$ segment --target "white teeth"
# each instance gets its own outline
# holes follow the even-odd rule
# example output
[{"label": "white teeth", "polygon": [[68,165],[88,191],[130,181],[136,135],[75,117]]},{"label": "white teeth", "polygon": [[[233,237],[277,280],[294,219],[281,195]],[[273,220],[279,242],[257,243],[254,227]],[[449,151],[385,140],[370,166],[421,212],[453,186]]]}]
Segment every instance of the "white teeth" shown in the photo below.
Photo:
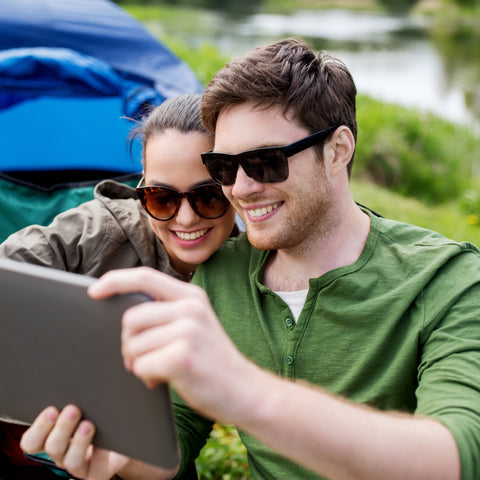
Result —
[{"label": "white teeth", "polygon": [[207,233],[209,229],[205,227],[205,229],[198,230],[194,232],[175,232],[175,233],[180,239],[185,240],[194,240],[199,238],[203,236]]},{"label": "white teeth", "polygon": [[262,216],[267,214],[271,212],[275,209],[279,207],[280,203],[275,203],[277,204],[269,205],[270,206],[255,209],[247,210],[247,211],[249,215],[250,216],[254,218]]}]

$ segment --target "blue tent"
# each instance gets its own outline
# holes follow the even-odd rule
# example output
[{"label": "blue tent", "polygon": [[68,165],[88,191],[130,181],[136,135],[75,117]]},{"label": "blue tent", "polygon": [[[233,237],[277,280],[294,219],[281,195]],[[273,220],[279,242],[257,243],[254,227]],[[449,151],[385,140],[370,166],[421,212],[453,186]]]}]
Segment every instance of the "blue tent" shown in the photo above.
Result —
[{"label": "blue tent", "polygon": [[109,0],[0,0],[0,240],[19,228],[30,223],[47,224],[58,212],[91,198],[94,184],[103,178],[136,179],[142,168],[138,142],[130,152],[128,145],[128,133],[133,125],[132,119],[137,119],[151,106],[160,104],[164,99],[188,92],[201,92],[203,87],[189,67],[146,31],[143,25]]}]

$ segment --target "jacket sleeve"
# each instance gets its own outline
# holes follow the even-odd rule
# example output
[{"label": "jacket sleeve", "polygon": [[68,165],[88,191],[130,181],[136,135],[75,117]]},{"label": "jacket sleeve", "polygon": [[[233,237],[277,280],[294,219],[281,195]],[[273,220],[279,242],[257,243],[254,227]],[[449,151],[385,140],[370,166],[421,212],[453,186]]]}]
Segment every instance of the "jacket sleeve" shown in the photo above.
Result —
[{"label": "jacket sleeve", "polygon": [[9,258],[15,260],[68,271],[89,274],[92,267],[102,255],[102,246],[106,244],[105,240],[112,223],[110,216],[97,200],[93,200],[60,214],[47,226],[32,225],[24,228],[10,235],[0,246],[0,258]]}]

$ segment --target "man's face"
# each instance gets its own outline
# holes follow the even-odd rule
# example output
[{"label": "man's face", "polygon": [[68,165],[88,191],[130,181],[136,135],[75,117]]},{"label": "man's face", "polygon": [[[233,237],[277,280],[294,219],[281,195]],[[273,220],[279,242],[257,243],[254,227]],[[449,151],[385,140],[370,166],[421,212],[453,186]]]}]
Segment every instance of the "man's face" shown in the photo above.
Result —
[{"label": "man's face", "polygon": [[[306,248],[330,230],[332,221],[331,217],[333,198],[330,184],[327,179],[323,165],[317,158],[314,148],[310,148],[289,158],[289,178],[284,182],[262,184],[247,176],[243,168],[239,167],[235,183],[230,186],[224,186],[223,190],[244,222],[249,240],[258,249],[299,249]],[[262,147],[287,145],[312,133],[286,118],[280,105],[265,110],[255,109],[249,104],[241,104],[222,112],[219,116],[216,127],[214,151],[233,154]]]}]

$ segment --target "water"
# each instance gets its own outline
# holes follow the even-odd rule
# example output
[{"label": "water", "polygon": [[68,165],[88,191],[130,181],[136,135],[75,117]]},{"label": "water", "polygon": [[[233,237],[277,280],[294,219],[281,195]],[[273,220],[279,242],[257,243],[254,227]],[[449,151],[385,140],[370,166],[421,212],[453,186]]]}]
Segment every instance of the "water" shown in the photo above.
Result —
[{"label": "water", "polygon": [[[358,91],[384,101],[431,112],[451,121],[472,126],[474,130],[480,131],[480,59],[473,67],[464,62],[459,65],[459,58],[466,58],[472,63],[472,54],[458,55],[459,45],[439,51],[440,47],[432,42],[427,34],[428,20],[420,16],[401,16],[340,10],[298,11],[292,15],[258,14],[234,19],[219,13],[206,13],[198,20],[198,32],[179,32],[178,22],[172,31],[164,28],[164,32],[170,35],[181,34],[183,41],[186,37],[193,47],[203,43],[215,44],[228,57],[242,54],[254,47],[287,36],[298,36],[310,42],[316,50],[326,50],[346,63],[354,78]],[[455,66],[455,75],[451,71],[452,62]]]}]

